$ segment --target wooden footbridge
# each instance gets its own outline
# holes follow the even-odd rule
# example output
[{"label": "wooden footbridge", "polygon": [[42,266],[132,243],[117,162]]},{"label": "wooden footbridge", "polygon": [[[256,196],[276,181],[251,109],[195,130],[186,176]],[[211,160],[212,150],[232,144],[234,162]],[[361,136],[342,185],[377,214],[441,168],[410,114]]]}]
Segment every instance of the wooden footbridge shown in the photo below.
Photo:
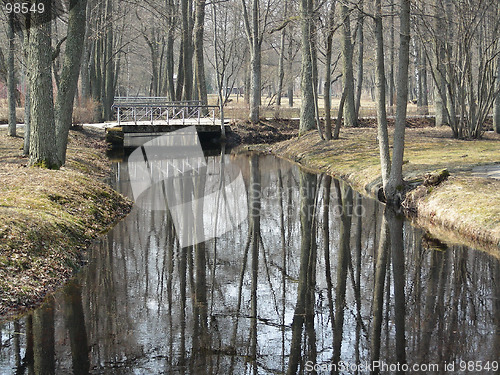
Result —
[{"label": "wooden footbridge", "polygon": [[108,128],[108,140],[113,143],[122,139],[125,134],[142,133],[152,134],[169,132],[181,129],[187,126],[195,126],[199,134],[212,137],[219,137],[231,129],[225,120],[220,118],[220,111],[218,106],[203,105],[201,101],[180,101],[172,102],[163,97],[116,97],[112,108],[116,117],[116,126]]}]

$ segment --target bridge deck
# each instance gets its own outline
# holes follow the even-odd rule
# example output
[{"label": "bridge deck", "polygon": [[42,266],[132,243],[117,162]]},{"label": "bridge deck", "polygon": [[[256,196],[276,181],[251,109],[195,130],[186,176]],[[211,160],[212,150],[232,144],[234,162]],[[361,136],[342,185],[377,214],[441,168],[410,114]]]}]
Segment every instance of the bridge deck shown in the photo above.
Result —
[{"label": "bridge deck", "polygon": [[[129,122],[111,123],[111,128],[120,128],[124,134],[137,133],[160,133],[176,131],[188,126],[196,126],[197,132],[219,134],[221,131],[221,120],[216,120],[215,124],[211,119],[191,120],[187,119],[185,120],[171,120],[167,123],[166,121],[155,121],[153,124],[148,121]],[[230,130],[229,121],[225,121],[226,132]]]},{"label": "bridge deck", "polygon": [[164,98],[136,97],[138,98],[116,98],[112,108],[116,111],[116,116],[117,122],[112,132],[122,137],[126,134],[143,133],[166,133],[178,130],[188,126],[196,126],[198,133],[210,134],[217,136],[221,134],[222,130],[222,125],[229,131],[230,129],[226,121],[222,122],[219,115],[219,108],[215,106],[202,105],[200,101],[170,102],[166,102]]}]

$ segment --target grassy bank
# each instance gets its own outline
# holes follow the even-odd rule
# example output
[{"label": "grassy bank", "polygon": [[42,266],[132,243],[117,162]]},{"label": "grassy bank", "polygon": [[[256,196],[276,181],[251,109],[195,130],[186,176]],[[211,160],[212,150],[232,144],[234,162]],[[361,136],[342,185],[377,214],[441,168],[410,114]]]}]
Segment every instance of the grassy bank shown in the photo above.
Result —
[{"label": "grassy bank", "polygon": [[71,132],[66,166],[59,171],[54,171],[27,167],[27,159],[21,157],[22,138],[7,137],[5,130],[0,130],[0,319],[10,315],[32,307],[41,302],[46,294],[52,291],[73,275],[84,263],[84,252],[93,238],[106,231],[118,220],[128,213],[132,204],[103,182],[111,173],[110,165],[104,156],[105,146],[102,141],[102,134],[96,131]]},{"label": "grassy bank", "polygon": [[[464,141],[452,139],[450,128],[425,127],[407,129],[405,154],[404,177],[410,190],[404,203],[415,222],[433,234],[449,242],[458,242],[481,248],[500,257],[500,184],[500,180],[481,176],[473,171],[474,167],[500,163],[500,136],[493,133],[487,133],[482,141]],[[321,141],[316,131],[312,131],[299,138],[295,136],[288,140],[275,143],[245,146],[246,149],[268,152],[291,160],[318,172],[324,172],[348,182],[356,189],[375,197],[381,184],[379,154],[375,128],[342,129],[341,139],[334,141]],[[423,187],[424,174],[446,167],[450,173],[450,178],[437,186]]]}]

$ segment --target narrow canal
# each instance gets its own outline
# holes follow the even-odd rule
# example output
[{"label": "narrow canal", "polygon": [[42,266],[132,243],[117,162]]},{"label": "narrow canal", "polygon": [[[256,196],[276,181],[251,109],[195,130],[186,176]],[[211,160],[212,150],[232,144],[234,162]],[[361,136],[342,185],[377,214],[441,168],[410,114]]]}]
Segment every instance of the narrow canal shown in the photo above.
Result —
[{"label": "narrow canal", "polygon": [[[464,246],[447,246],[430,239],[396,213],[352,190],[348,185],[328,177],[310,174],[287,162],[270,156],[242,155],[209,156],[203,160],[202,171],[175,181],[165,173],[146,186],[137,182],[141,172],[153,176],[152,160],[170,165],[172,172],[179,171],[179,164],[168,163],[173,154],[157,152],[155,157],[119,163],[115,166],[116,188],[133,199],[142,194],[130,215],[90,249],[88,265],[75,279],[32,314],[1,326],[0,374],[292,374],[369,373],[374,362],[385,373],[395,373],[405,364],[419,373],[497,373],[500,354],[500,259]],[[180,187],[196,198],[172,206]],[[162,164],[160,174],[170,168]]]}]

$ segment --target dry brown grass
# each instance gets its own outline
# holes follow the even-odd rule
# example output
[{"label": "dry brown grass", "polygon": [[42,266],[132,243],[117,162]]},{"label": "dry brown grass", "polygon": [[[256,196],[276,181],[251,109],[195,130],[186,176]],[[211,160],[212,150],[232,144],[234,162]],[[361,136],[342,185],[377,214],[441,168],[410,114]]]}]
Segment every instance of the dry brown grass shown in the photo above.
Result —
[{"label": "dry brown grass", "polygon": [[95,100],[91,99],[86,99],[76,105],[73,110],[73,121],[72,119],[74,125],[89,124],[96,122],[96,112],[98,104]]},{"label": "dry brown grass", "polygon": [[110,166],[103,152],[102,135],[95,131],[71,132],[67,166],[58,171],[27,167],[27,159],[20,157],[22,138],[7,137],[5,130],[0,130],[0,320],[7,315],[33,306],[42,301],[45,295],[70,277],[81,266],[83,259],[82,252],[91,240],[130,210],[130,202],[115,192],[107,185],[97,180],[110,174]]},{"label": "dry brown grass", "polygon": [[[285,119],[298,118],[300,114],[301,101],[300,97],[294,97],[294,107],[289,107],[288,102],[288,98],[282,98],[282,103],[281,107],[276,106],[274,101],[270,98],[263,96],[261,102],[260,114],[262,118]],[[249,110],[248,105],[244,100],[244,96],[230,95],[230,101],[225,108],[225,114],[226,118],[236,121],[248,118]],[[361,100],[360,113],[360,117],[376,116],[376,103],[366,97]],[[418,110],[416,104],[408,103],[408,116],[421,115]],[[336,117],[340,101],[339,97],[332,100],[332,115]],[[215,94],[208,95],[208,101],[210,105],[216,105],[218,100]],[[321,97],[318,103],[320,117],[324,117],[324,103]],[[395,108],[388,108],[389,115],[395,111]],[[427,108],[432,114],[433,107]]]}]

